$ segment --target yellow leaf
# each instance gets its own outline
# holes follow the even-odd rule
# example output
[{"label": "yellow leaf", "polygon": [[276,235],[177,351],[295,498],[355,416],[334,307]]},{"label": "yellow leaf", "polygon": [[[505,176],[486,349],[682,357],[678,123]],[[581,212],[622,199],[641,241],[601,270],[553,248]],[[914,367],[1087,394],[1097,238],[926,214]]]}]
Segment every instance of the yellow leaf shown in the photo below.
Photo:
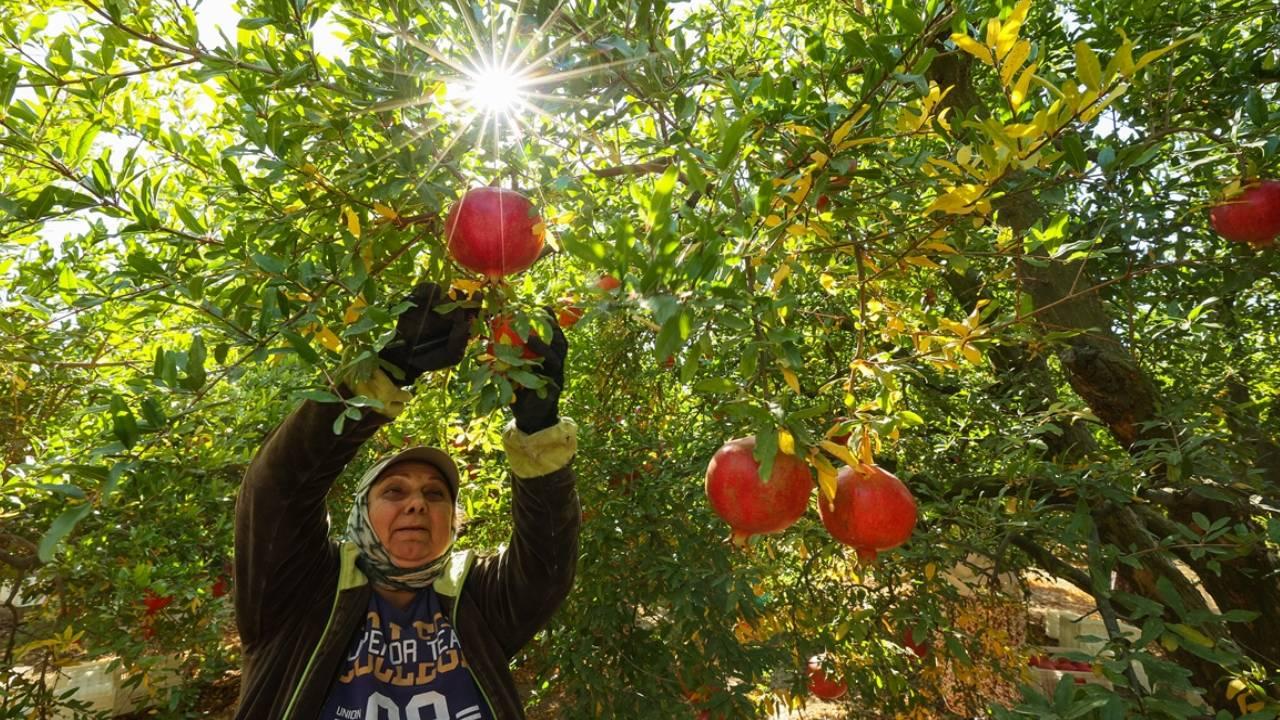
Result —
[{"label": "yellow leaf", "polygon": [[786,228],[786,232],[791,235],[797,237],[802,237],[809,234],[810,232],[809,228],[802,223],[793,223]]},{"label": "yellow leaf", "polygon": [[821,497],[825,499],[829,504],[834,502],[837,489],[837,470],[822,454],[815,451],[811,454],[810,459],[817,472]]},{"label": "yellow leaf", "polygon": [[1100,89],[1102,84],[1101,69],[1097,54],[1081,39],[1075,45],[1075,54],[1077,65],[1077,71],[1082,81],[1087,88],[1096,92]]},{"label": "yellow leaf", "polygon": [[787,384],[794,393],[801,394],[801,387],[798,378],[794,372],[788,368],[783,368],[781,372]]},{"label": "yellow leaf", "polygon": [[775,214],[771,214],[764,219],[764,223],[767,227],[772,228],[776,227],[782,223],[782,218]]},{"label": "yellow leaf", "polygon": [[974,56],[987,65],[993,65],[993,60],[989,49],[966,34],[960,33],[954,33],[951,37],[952,41],[962,50]]},{"label": "yellow leaf", "polygon": [[877,137],[861,137],[846,141],[840,144],[836,148],[837,152],[841,152],[848,149],[862,145],[874,143],[883,140],[883,138]]},{"label": "yellow leaf", "polygon": [[1011,92],[1011,105],[1016,108],[1021,106],[1027,95],[1031,81],[1035,78],[1035,72],[1039,63],[1033,63],[1024,70],[1016,82]]},{"label": "yellow leaf", "polygon": [[974,364],[981,364],[982,360],[982,355],[972,344],[965,342],[960,345],[960,350],[963,356],[970,362]]},{"label": "yellow leaf", "polygon": [[361,295],[356,297],[354,301],[348,306],[344,313],[344,323],[348,325],[353,324],[358,321],[362,314],[363,308],[367,306],[365,299]]},{"label": "yellow leaf", "polygon": [[864,105],[856,111],[836,129],[832,136],[831,145],[838,146],[848,135],[856,124],[863,118],[870,109],[870,105]]},{"label": "yellow leaf", "polygon": [[789,263],[783,263],[773,275],[771,279],[771,286],[774,290],[778,289],[781,285],[792,273],[792,268]]},{"label": "yellow leaf", "polygon": [[286,206],[282,210],[283,214],[290,215],[300,211],[305,208],[305,204],[302,201],[298,200]]},{"label": "yellow leaf", "polygon": [[311,175],[316,175],[318,171],[317,167],[313,164],[308,162],[302,165],[301,170],[304,174]]},{"label": "yellow leaf", "polygon": [[928,249],[936,251],[943,254],[956,254],[959,252],[952,246],[944,242],[936,241],[929,241],[919,246],[923,249]]},{"label": "yellow leaf", "polygon": [[919,255],[912,255],[903,258],[904,262],[913,265],[935,270],[940,270],[944,269],[942,266],[925,256]]},{"label": "yellow leaf", "polygon": [[858,463],[850,451],[846,446],[835,443],[829,440],[823,440],[820,444],[823,450],[850,466],[856,466]]},{"label": "yellow leaf", "polygon": [[475,294],[481,291],[485,285],[482,281],[460,278],[452,281],[450,287],[450,297],[453,299],[460,299],[461,297]]},{"label": "yellow leaf", "polygon": [[1006,26],[1011,23],[1015,23],[1020,26],[1024,24],[1028,16],[1031,3],[1031,0],[1019,0],[1006,22]]},{"label": "yellow leaf", "polygon": [[1002,62],[1001,71],[1001,79],[1003,85],[1008,86],[1016,72],[1021,68],[1023,64],[1029,56],[1031,49],[1031,43],[1026,40],[1020,40],[1013,47]]},{"label": "yellow leaf", "polygon": [[937,569],[936,563],[931,562],[926,564],[925,568],[924,568],[926,580],[930,581],[933,580],[936,575]]},{"label": "yellow leaf", "polygon": [[820,151],[814,151],[810,157],[813,162],[815,169],[820,169],[826,165],[829,160],[829,156]]},{"label": "yellow leaf", "polygon": [[801,135],[811,137],[816,139],[820,139],[818,132],[812,128],[794,123],[788,123],[783,126],[786,129]]},{"label": "yellow leaf", "polygon": [[1135,65],[1132,55],[1132,43],[1122,28],[1116,30],[1122,36],[1122,42],[1104,71],[1105,80],[1109,81],[1118,73],[1127,78],[1133,73]]},{"label": "yellow leaf", "polygon": [[392,208],[379,202],[374,202],[373,207],[374,211],[382,217],[388,220],[395,220],[399,218],[398,213]]},{"label": "yellow leaf", "polygon": [[1002,22],[997,18],[991,18],[988,22],[985,41],[989,51],[994,51],[998,49],[1000,36],[1002,29]]},{"label": "yellow leaf", "polygon": [[795,454],[795,443],[794,438],[791,432],[785,428],[778,429],[778,450],[784,454],[794,456]]},{"label": "yellow leaf", "polygon": [[1134,65],[1133,72],[1137,72],[1164,55],[1183,44],[1200,37],[1202,33],[1197,33],[1192,35],[1178,40],[1163,48],[1147,52],[1142,55]]},{"label": "yellow leaf", "polygon": [[314,336],[320,343],[324,347],[336,353],[340,353],[342,348],[342,343],[336,334],[326,327],[322,327]]},{"label": "yellow leaf", "polygon": [[794,204],[801,204],[808,194],[813,182],[813,178],[811,174],[806,173],[795,183],[795,188],[788,196]]},{"label": "yellow leaf", "polygon": [[864,427],[859,448],[859,460],[864,464],[870,465],[875,463],[872,450],[873,443],[871,431],[869,427]]},{"label": "yellow leaf", "polygon": [[359,216],[349,207],[344,207],[344,212],[346,219],[347,229],[354,237],[359,238],[361,234],[361,229]]},{"label": "yellow leaf", "polygon": [[1080,117],[1082,122],[1088,122],[1099,115],[1102,112],[1117,98],[1128,90],[1129,86],[1125,83],[1121,83],[1103,98],[1088,106],[1085,110],[1081,112]]},{"label": "yellow leaf", "polygon": [[824,290],[830,294],[835,294],[836,280],[832,275],[826,273],[822,273],[819,278],[820,284]]}]

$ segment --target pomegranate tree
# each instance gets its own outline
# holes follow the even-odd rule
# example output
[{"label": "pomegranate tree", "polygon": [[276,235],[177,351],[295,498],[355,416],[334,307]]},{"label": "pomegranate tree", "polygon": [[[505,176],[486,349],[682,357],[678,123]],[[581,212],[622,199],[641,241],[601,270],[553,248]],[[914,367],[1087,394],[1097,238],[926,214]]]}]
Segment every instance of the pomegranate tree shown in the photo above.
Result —
[{"label": "pomegranate tree", "polygon": [[470,189],[450,210],[445,223],[448,252],[460,266],[494,280],[526,270],[538,258],[544,244],[544,227],[541,219],[527,198],[515,191],[490,187]]},{"label": "pomegranate tree", "polygon": [[706,473],[706,491],[713,510],[731,526],[733,542],[743,546],[752,535],[781,532],[795,523],[806,511],[813,484],[811,468],[797,457],[783,453],[777,453],[768,481],[761,481],[759,464],[753,456],[757,439],[753,436],[733,440],[723,445],[713,456]]},{"label": "pomegranate tree", "polygon": [[1271,245],[1280,235],[1280,181],[1268,180],[1249,186],[1240,194],[1213,208],[1210,214],[1211,223],[1215,231],[1229,240],[1257,245]]},{"label": "pomegranate tree", "polygon": [[834,501],[820,500],[819,507],[822,521],[830,534],[839,541],[856,549],[860,560],[873,563],[878,552],[898,547],[909,539],[917,520],[916,502],[908,490],[896,476],[875,465],[860,464],[856,467],[844,467],[837,474],[837,489]]}]

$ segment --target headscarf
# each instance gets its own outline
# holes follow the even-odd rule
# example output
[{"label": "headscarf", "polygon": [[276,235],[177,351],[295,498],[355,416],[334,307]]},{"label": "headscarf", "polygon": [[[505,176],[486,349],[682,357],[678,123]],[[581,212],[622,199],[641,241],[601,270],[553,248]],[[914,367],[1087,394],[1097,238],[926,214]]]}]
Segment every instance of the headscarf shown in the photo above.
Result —
[{"label": "headscarf", "polygon": [[[360,550],[356,565],[375,585],[397,590],[415,591],[430,586],[442,572],[448,561],[457,530],[451,516],[450,523],[450,541],[442,554],[437,558],[417,567],[403,568],[394,563],[373,529],[369,517],[369,493],[384,469],[400,457],[393,457],[378,463],[363,476],[356,490],[353,504],[348,519],[345,539],[353,543]],[[452,496],[456,504],[456,491]]]}]

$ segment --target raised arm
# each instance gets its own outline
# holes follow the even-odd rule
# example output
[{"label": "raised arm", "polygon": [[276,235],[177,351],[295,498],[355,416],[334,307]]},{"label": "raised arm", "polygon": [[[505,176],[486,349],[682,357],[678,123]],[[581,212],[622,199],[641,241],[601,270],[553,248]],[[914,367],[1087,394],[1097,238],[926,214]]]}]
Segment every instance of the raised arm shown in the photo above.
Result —
[{"label": "raised arm", "polygon": [[527,346],[542,357],[542,373],[548,381],[541,392],[527,389],[518,390],[512,408],[515,419],[504,432],[503,441],[511,468],[513,528],[509,544],[503,552],[479,561],[467,586],[511,658],[549,620],[571,590],[576,570],[581,513],[574,475],[570,465],[576,451],[577,427],[571,420],[558,418],[558,398],[564,383],[564,369],[568,345],[559,327],[552,321],[554,335],[550,345],[531,335]]},{"label": "raised arm", "polygon": [[454,307],[443,313],[437,311],[454,303],[437,285],[422,282],[405,300],[408,309],[398,316],[396,337],[380,354],[387,372],[378,369],[370,380],[339,389],[346,399],[358,393],[382,401],[380,411],[364,410],[359,421],[346,422],[339,433],[334,432],[335,421],[347,409],[343,403],[303,402],[269,435],[248,468],[238,496],[235,521],[236,578],[235,605],[242,640],[247,647],[287,627],[292,607],[324,597],[333,590],[326,583],[337,564],[336,549],[330,541],[325,498],[332,484],[366,440],[401,411],[411,396],[396,385],[411,385],[422,373],[456,364],[464,354],[475,312],[469,307]]}]

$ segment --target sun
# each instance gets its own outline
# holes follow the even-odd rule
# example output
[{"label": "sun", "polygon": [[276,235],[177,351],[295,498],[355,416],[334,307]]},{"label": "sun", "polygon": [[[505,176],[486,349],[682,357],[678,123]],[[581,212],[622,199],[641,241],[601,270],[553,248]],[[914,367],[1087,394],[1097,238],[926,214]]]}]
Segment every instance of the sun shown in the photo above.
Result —
[{"label": "sun", "polygon": [[528,80],[513,68],[497,66],[485,66],[461,78],[461,94],[468,105],[480,112],[495,115],[505,113],[521,103],[524,89]]}]

